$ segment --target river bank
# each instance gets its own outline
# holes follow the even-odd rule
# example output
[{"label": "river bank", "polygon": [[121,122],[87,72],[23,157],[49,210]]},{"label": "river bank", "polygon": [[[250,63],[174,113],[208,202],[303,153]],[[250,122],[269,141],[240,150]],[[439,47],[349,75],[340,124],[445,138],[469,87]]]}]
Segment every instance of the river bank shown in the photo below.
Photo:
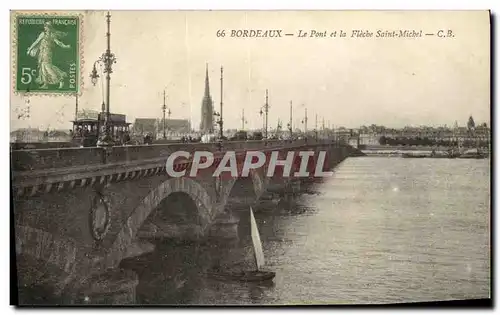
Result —
[{"label": "river bank", "polygon": [[[449,151],[455,149],[455,148],[444,146],[438,146],[434,147],[428,146],[393,146],[373,145],[360,146],[360,150],[363,154],[367,156],[380,157],[401,157],[406,154],[414,155],[419,156],[431,156],[433,152],[437,155],[441,156],[443,155],[447,155]],[[489,155],[489,150],[485,148],[478,150],[484,155]],[[473,151],[477,151],[477,149],[473,148],[470,148],[461,153],[469,154]]]}]

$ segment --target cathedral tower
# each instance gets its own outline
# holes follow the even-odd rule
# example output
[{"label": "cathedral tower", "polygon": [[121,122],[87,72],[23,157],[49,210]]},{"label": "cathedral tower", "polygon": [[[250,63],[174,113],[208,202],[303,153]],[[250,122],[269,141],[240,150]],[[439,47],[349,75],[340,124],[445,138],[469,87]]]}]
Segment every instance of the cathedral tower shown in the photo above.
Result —
[{"label": "cathedral tower", "polygon": [[213,102],[210,95],[209,85],[208,68],[207,64],[206,70],[205,85],[205,89],[204,96],[202,101],[201,116],[200,131],[204,133],[214,133],[213,116]]}]

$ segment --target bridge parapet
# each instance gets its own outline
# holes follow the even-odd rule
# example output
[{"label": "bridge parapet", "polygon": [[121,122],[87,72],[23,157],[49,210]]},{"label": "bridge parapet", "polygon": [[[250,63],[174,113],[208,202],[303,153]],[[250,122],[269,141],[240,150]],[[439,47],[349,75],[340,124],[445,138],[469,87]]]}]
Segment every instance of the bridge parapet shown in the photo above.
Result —
[{"label": "bridge parapet", "polygon": [[167,158],[172,153],[176,151],[186,151],[190,152],[199,151],[214,151],[217,149],[216,144],[210,143],[195,143],[191,144],[187,143],[176,143],[174,144],[144,145],[136,146],[127,146],[113,147],[109,152],[106,159],[106,163],[128,162],[131,161],[151,159],[164,157]]},{"label": "bridge parapet", "polygon": [[276,147],[284,147],[305,145],[306,144],[311,145],[323,143],[323,141],[307,141],[303,140],[289,141],[267,140],[269,141],[240,141],[217,143],[183,143],[133,146],[118,146],[107,149],[98,147],[86,148],[62,148],[50,149],[16,150],[12,151],[12,169],[15,171],[28,171],[54,169],[70,167],[100,165],[153,159],[157,158],[168,157],[172,152],[179,151],[186,151],[192,153],[196,151],[209,151],[214,152],[220,150],[226,151],[233,150],[257,150]]},{"label": "bridge parapet", "polygon": [[149,145],[113,147],[106,157],[106,163],[112,163],[133,161],[159,158],[163,157],[167,157],[172,153],[176,151],[186,151],[190,153],[193,153],[197,151],[204,151],[215,152],[221,150],[225,151],[247,149],[245,150],[258,149],[280,146],[280,142],[275,141],[271,142],[257,141],[235,141],[233,142],[223,142],[222,146],[218,143],[185,143],[165,144]]},{"label": "bridge parapet", "polygon": [[46,149],[20,150],[12,151],[11,157],[12,161],[12,169],[15,171],[26,171],[69,167],[79,165],[98,165],[103,163],[105,156],[102,148],[93,147],[91,148],[68,148]]}]

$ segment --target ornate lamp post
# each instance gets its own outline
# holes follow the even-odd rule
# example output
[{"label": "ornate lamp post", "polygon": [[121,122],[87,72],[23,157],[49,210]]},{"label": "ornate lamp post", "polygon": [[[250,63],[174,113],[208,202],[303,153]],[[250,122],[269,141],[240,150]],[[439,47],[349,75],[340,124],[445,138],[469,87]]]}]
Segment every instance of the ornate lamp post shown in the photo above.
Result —
[{"label": "ornate lamp post", "polygon": [[[222,117],[221,113],[214,111],[213,114],[215,122],[214,123],[215,125],[219,125],[220,131],[220,138],[218,142],[218,147],[221,152],[222,150],[222,143],[223,137],[222,139],[223,133],[223,129],[222,131],[223,126],[222,121]],[[219,117],[219,119],[216,118]],[[221,103],[222,105],[222,102]]]},{"label": "ornate lamp post", "polygon": [[166,139],[166,116],[167,114],[170,119],[171,112],[169,108],[167,108],[166,103],[166,93],[164,89],[163,98],[163,104],[162,108],[163,114],[163,138]]},{"label": "ornate lamp post", "polygon": [[[221,67],[221,79],[220,77],[221,83],[221,91],[220,112],[218,112],[214,111],[213,114],[216,126],[217,125],[219,125],[219,137],[221,142],[223,138],[223,67]],[[217,116],[218,118],[218,119],[216,118]]]},{"label": "ornate lamp post", "polygon": [[102,55],[94,64],[93,69],[90,76],[93,85],[95,86],[99,77],[96,68],[96,64],[100,63],[104,64],[104,73],[106,73],[106,106],[104,128],[104,133],[103,137],[99,140],[98,144],[102,146],[113,146],[113,141],[112,137],[110,133],[110,127],[109,123],[110,117],[110,84],[112,69],[112,65],[116,63],[116,59],[115,55],[111,52],[110,41],[111,34],[110,33],[110,20],[111,16],[109,10],[106,16],[107,20],[107,49]]},{"label": "ornate lamp post", "polygon": [[317,123],[318,125],[318,120],[317,120],[318,118],[316,113],[315,118],[315,130],[314,128],[315,136],[316,140],[318,140],[318,128]]},{"label": "ornate lamp post", "polygon": [[[219,127],[220,129],[221,127],[221,119],[222,121],[221,117],[220,119],[221,115],[219,112],[215,111],[213,112],[214,120],[214,125],[218,125]],[[222,133],[221,131],[220,133]]]},{"label": "ornate lamp post", "polygon": [[97,83],[98,78],[100,77],[97,71],[96,64],[102,63],[101,62],[101,60],[99,58],[98,60],[94,62],[93,69],[91,72],[90,77],[93,85],[94,87]]},{"label": "ornate lamp post", "polygon": [[262,107],[259,112],[259,115],[263,118],[262,123],[262,131],[264,137],[265,123],[265,117],[263,117],[264,111],[263,113]]},{"label": "ornate lamp post", "polygon": [[305,108],[305,115],[303,120],[302,121],[303,125],[304,123],[304,133],[306,137],[307,135],[307,125],[308,119],[307,112],[307,108]]},{"label": "ornate lamp post", "polygon": [[259,112],[261,116],[264,114],[265,114],[264,119],[264,128],[265,132],[264,134],[264,138],[268,139],[268,114],[269,110],[268,97],[268,91],[266,88],[266,101],[265,103],[260,110],[260,112]]},{"label": "ornate lamp post", "polygon": [[245,130],[245,125],[249,122],[245,119],[244,110],[243,108],[242,110],[242,119],[241,117],[242,125],[242,129],[240,130]]},{"label": "ornate lamp post", "polygon": [[223,68],[221,65],[221,79],[220,77],[221,85],[221,93],[220,108],[219,119],[218,123],[220,127],[220,138],[222,142],[223,136]]}]

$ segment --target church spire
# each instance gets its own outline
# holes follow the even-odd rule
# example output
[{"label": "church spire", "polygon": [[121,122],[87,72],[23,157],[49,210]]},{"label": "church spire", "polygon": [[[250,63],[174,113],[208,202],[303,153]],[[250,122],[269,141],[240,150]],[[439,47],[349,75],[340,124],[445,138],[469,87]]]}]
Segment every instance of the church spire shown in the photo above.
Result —
[{"label": "church spire", "polygon": [[210,96],[209,84],[208,69],[208,62],[206,65],[206,69],[205,86],[205,92],[204,96],[209,98]]},{"label": "church spire", "polygon": [[213,103],[210,94],[209,86],[208,67],[208,62],[206,66],[205,89],[204,96],[202,101],[201,116],[200,130],[203,132],[212,133],[214,128],[213,123]]}]

